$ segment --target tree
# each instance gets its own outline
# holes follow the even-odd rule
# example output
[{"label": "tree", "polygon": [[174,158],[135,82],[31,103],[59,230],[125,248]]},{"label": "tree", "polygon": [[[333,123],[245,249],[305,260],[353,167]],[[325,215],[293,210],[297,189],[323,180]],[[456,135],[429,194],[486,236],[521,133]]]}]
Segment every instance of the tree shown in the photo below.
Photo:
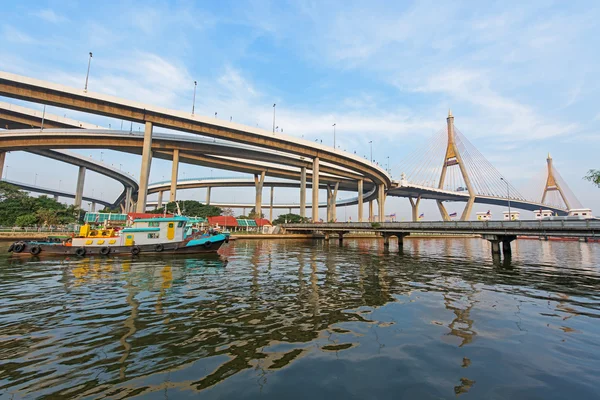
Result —
[{"label": "tree", "polygon": [[[192,200],[185,200],[183,201],[178,201],[180,210],[183,215],[201,217],[205,218],[209,216],[215,216],[222,215],[222,210],[221,208],[209,205],[204,205],[198,201]],[[165,207],[159,208],[150,213],[157,214],[164,214],[166,206],[166,213],[172,214],[177,212],[177,207],[176,202],[169,202]]]},{"label": "tree", "polygon": [[223,208],[222,211],[222,215],[227,216],[234,216],[234,211],[230,208]]},{"label": "tree", "polygon": [[588,174],[583,178],[591,182],[597,186],[600,187],[600,170],[589,169]]},{"label": "tree", "polygon": [[38,218],[35,214],[26,214],[18,216],[15,220],[15,225],[19,226],[20,227],[32,226],[36,224],[37,224]]},{"label": "tree", "polygon": [[256,213],[255,208],[252,208],[250,212],[248,214],[248,219],[253,219],[264,218],[264,214],[262,213],[259,215]]},{"label": "tree", "polygon": [[20,200],[28,197],[27,193],[21,190],[17,187],[13,185],[6,182],[0,182],[0,201],[4,201],[8,199],[18,199]]},{"label": "tree", "polygon": [[278,225],[284,223],[302,223],[309,222],[309,218],[303,217],[297,214],[289,213],[288,214],[284,214],[279,216],[273,221],[272,222],[273,225]]},{"label": "tree", "polygon": [[36,211],[36,215],[40,224],[45,225],[55,225],[59,223],[59,219],[57,210],[47,209],[39,209]]},{"label": "tree", "polygon": [[108,207],[105,207],[98,212],[103,213],[121,213],[121,210],[117,207],[112,208]]}]

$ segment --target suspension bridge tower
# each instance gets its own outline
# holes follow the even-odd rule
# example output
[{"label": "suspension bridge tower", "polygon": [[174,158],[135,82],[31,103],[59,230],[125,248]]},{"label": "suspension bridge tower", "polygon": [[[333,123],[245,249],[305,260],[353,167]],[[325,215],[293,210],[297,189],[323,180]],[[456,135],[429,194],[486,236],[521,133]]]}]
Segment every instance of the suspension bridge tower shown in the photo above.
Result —
[{"label": "suspension bridge tower", "polygon": [[[443,190],[444,186],[448,167],[458,166],[468,192],[469,198],[461,216],[461,221],[465,221],[468,220],[474,203],[476,194],[471,183],[466,167],[463,161],[462,157],[456,144],[454,128],[454,118],[450,109],[449,111],[447,121],[447,137],[448,137],[446,150],[440,178],[438,188]],[[437,199],[437,204],[444,221],[449,221],[450,217],[442,201]]]},{"label": "suspension bridge tower", "polygon": [[547,199],[548,192],[558,192],[568,210],[571,209],[571,206],[568,199],[564,192],[561,184],[559,183],[560,179],[557,179],[553,165],[553,161],[551,156],[548,152],[547,163],[547,177],[541,201],[541,203],[545,203],[546,197]]}]

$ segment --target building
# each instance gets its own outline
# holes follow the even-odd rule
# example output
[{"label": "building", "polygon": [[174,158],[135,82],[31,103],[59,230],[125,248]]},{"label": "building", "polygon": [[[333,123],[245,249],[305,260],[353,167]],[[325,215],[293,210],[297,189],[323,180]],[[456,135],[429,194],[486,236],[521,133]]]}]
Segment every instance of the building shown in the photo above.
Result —
[{"label": "building", "polygon": [[507,221],[510,220],[519,220],[520,218],[520,212],[516,211],[511,211],[509,216],[509,212],[508,211],[504,211],[503,214],[503,220]]},{"label": "building", "polygon": [[545,210],[541,209],[534,212],[535,214],[535,219],[539,219],[538,220],[549,217],[552,217],[554,214],[552,210]]},{"label": "building", "polygon": [[570,209],[568,215],[569,216],[576,216],[581,217],[585,219],[593,218],[592,210],[588,208],[584,208],[580,209]]},{"label": "building", "polygon": [[477,220],[482,221],[488,221],[492,219],[492,215],[489,211],[487,212],[477,212],[476,214]]}]

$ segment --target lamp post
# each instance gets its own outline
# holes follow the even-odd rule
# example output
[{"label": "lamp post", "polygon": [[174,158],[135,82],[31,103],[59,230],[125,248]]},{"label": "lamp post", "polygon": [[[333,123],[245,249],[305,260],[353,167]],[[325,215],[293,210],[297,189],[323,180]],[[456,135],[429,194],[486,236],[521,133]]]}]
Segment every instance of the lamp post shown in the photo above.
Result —
[{"label": "lamp post", "polygon": [[84,91],[87,92],[88,85],[88,81],[90,68],[92,56],[92,52],[89,52],[88,68],[87,69],[86,79]]},{"label": "lamp post", "polygon": [[387,172],[391,174],[389,167],[389,156],[387,156]]},{"label": "lamp post", "polygon": [[510,198],[509,184],[508,183],[505,179],[501,177],[500,179],[506,183],[507,187],[507,192],[508,210],[509,214],[508,218],[510,222],[512,219],[511,211]]},{"label": "lamp post", "polygon": [[373,140],[369,141],[370,147],[370,162],[373,163],[372,150],[372,141]]},{"label": "lamp post", "polygon": [[193,100],[192,115],[194,115],[195,109],[195,99],[196,93],[197,81],[194,81],[194,85]]},{"label": "lamp post", "polygon": [[100,154],[101,158],[101,163],[103,160],[103,153],[101,150]]},{"label": "lamp post", "polygon": [[275,117],[276,109],[276,105],[274,102],[273,107],[273,134],[275,131]]},{"label": "lamp post", "polygon": [[6,168],[5,176],[5,180],[8,180],[8,171],[9,165],[7,165]]},{"label": "lamp post", "polygon": [[336,146],[336,123],[335,123],[331,126],[333,126],[333,139],[334,149]]},{"label": "lamp post", "polygon": [[34,186],[38,185],[37,184],[37,178],[38,174],[36,172],[34,179]]}]

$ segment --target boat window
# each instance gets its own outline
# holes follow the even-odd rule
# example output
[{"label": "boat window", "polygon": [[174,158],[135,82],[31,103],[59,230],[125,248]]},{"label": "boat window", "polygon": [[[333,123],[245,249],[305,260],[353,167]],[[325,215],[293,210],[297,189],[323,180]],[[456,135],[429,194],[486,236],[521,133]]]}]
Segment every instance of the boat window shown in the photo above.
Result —
[{"label": "boat window", "polygon": [[151,227],[159,227],[159,222],[157,221],[153,222],[148,222],[148,226]]},{"label": "boat window", "polygon": [[148,233],[148,239],[157,239],[159,238],[159,234],[157,233]]},{"label": "boat window", "polygon": [[183,228],[184,223],[183,221],[179,221],[177,227],[181,228],[182,226]]}]

